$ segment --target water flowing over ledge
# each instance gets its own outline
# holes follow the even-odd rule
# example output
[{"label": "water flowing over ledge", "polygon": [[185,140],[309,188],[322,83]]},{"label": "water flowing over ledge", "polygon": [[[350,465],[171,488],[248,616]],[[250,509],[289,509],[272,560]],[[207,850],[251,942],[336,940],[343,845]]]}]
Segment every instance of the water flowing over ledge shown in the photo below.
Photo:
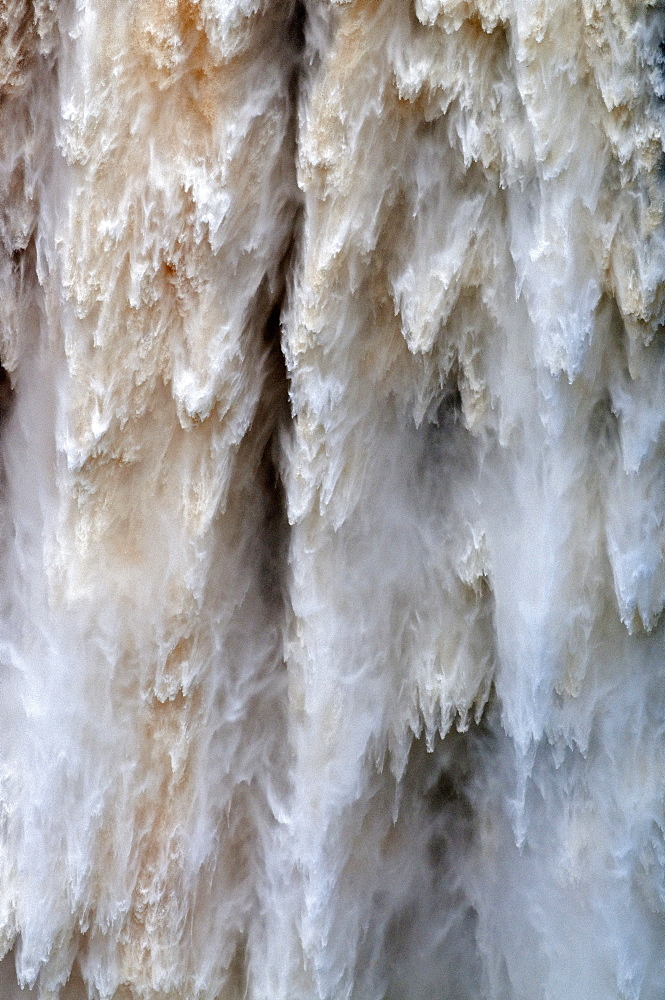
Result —
[{"label": "water flowing over ledge", "polygon": [[5,0],[0,7],[0,944],[1,1000],[663,1000],[665,988],[665,306],[663,4],[641,0]]}]

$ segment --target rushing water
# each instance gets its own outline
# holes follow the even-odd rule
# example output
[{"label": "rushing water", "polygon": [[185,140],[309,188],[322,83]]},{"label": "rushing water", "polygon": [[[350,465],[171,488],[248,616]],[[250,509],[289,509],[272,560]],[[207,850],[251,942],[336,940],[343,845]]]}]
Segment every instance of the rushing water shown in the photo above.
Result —
[{"label": "rushing water", "polygon": [[665,311],[663,5],[651,0],[80,0],[0,1],[0,947],[0,1000],[549,1000],[662,1000],[665,990]]}]

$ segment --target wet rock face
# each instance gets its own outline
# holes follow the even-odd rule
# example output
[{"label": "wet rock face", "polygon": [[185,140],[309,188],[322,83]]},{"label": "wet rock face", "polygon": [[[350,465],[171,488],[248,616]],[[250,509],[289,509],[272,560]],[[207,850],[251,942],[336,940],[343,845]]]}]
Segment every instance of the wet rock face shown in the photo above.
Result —
[{"label": "wet rock face", "polygon": [[0,10],[0,931],[1,1000],[431,1000],[662,1000],[665,839],[664,769],[665,442],[663,9],[659,3],[593,0],[7,0]]}]

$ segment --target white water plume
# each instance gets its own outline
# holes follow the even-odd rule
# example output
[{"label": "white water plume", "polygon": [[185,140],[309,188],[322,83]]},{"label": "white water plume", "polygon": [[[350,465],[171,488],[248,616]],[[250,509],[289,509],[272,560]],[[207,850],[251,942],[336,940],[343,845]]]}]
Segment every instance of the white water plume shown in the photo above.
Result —
[{"label": "white water plume", "polygon": [[0,1000],[662,1000],[665,986],[665,305],[663,5],[653,0],[5,0],[0,6],[0,554]]}]

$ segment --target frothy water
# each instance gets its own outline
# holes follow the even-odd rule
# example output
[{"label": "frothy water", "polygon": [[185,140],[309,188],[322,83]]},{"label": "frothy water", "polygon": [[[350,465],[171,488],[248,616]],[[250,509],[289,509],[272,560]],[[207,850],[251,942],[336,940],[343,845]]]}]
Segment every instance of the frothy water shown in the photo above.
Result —
[{"label": "frothy water", "polygon": [[6,0],[0,10],[0,457],[0,989],[4,1000],[663,1000],[665,981],[665,305],[663,5],[652,0],[80,0]]}]

